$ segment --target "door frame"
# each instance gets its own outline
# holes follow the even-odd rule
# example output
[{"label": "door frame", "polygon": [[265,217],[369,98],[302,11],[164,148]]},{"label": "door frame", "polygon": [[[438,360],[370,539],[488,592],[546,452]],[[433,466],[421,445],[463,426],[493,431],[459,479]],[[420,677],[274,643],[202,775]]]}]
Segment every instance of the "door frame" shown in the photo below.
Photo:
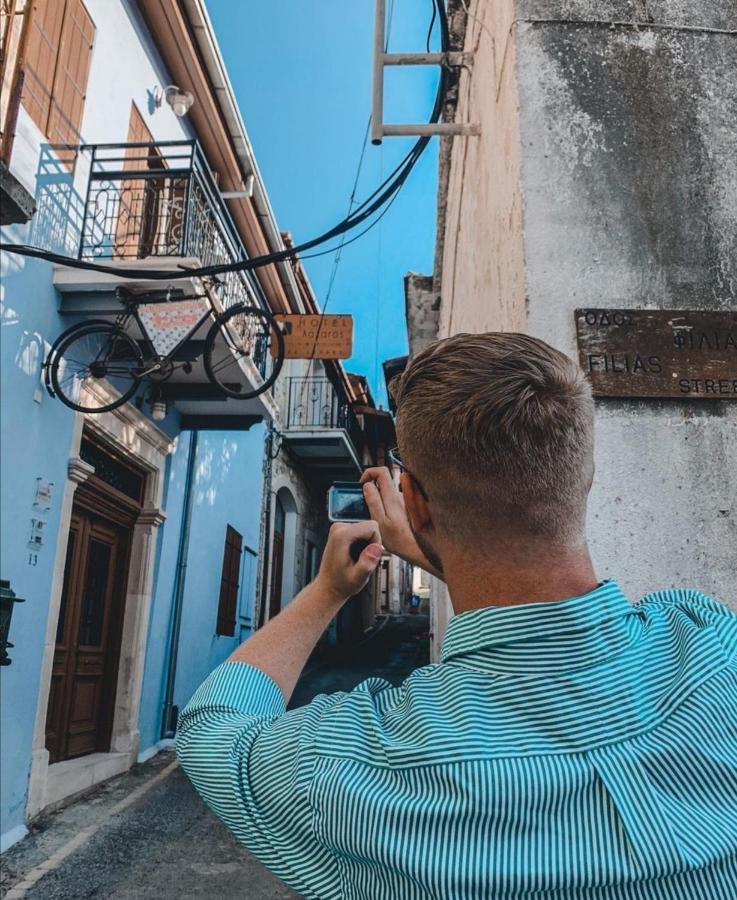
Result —
[{"label": "door frame", "polygon": [[[276,505],[275,501],[278,496],[283,505],[285,514],[283,558],[279,599],[280,611],[294,598],[297,575],[302,562],[299,542],[302,529],[302,512],[300,508],[300,498],[294,482],[284,474],[273,477],[271,510],[268,531],[269,546],[273,548],[276,513]],[[273,583],[273,564],[270,563],[266,588],[267,607],[266,614],[270,618]]]},{"label": "door frame", "polygon": [[[132,405],[128,403],[110,412],[94,415],[76,414],[71,444],[67,478],[64,486],[37,703],[27,807],[26,812],[29,819],[102,781],[126,771],[137,761],[140,737],[138,725],[158,529],[166,517],[161,507],[164,487],[166,459],[176,442]],[[78,456],[84,428],[146,474],[142,508],[133,527],[131,537],[110,750],[49,764],[45,728],[70,523],[76,488],[93,473],[93,468]],[[82,387],[90,396],[88,400],[111,402],[115,395],[112,389],[102,383]]]},{"label": "door frame", "polygon": [[[108,752],[114,711],[114,695],[117,682],[126,585],[129,568],[129,554],[133,528],[140,511],[140,505],[101,480],[92,476],[75,490],[69,538],[77,518],[80,526],[74,556],[66,558],[65,579],[71,597],[78,596],[86,577],[85,536],[111,537],[110,567],[107,582],[108,602],[102,625],[105,643],[99,687],[100,692],[95,729],[95,744],[101,744],[90,752]],[[67,643],[61,647],[65,671],[63,685],[56,695],[57,709],[63,729],[55,729],[57,743],[66,749],[69,738],[69,717],[72,708],[79,656],[89,656],[93,651],[80,645],[78,641],[80,606],[73,602],[67,604]],[[61,761],[90,753],[63,754]],[[54,667],[56,671],[59,660],[55,650]],[[49,722],[47,721],[47,748],[52,756],[48,742]]]}]

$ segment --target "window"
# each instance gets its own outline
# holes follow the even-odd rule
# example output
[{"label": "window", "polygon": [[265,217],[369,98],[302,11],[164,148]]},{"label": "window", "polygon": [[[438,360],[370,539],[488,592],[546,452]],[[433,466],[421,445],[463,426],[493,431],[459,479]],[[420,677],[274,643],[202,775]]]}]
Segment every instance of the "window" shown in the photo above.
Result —
[{"label": "window", "polygon": [[228,524],[226,533],[216,629],[216,634],[224,636],[234,636],[235,631],[241,557],[243,540],[242,535]]},{"label": "window", "polygon": [[239,608],[239,615],[242,625],[250,626],[252,623],[258,571],[258,556],[257,551],[247,545],[243,545],[242,568]]},{"label": "window", "polygon": [[79,453],[80,458],[85,462],[93,466],[95,476],[141,505],[143,501],[145,482],[145,475],[139,470],[129,466],[112,451],[98,442],[86,430],[82,436]]},{"label": "window", "polygon": [[[81,142],[81,126],[94,37],[95,27],[81,0],[36,0],[36,7],[31,18],[25,59],[22,101],[32,119],[51,143],[74,146]],[[71,171],[76,155],[75,151],[61,155],[63,162]]]}]

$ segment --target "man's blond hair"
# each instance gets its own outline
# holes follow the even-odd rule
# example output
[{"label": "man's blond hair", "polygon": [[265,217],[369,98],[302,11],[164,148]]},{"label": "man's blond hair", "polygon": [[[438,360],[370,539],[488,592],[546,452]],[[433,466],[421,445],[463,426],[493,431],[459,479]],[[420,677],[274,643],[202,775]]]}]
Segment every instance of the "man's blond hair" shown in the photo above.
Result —
[{"label": "man's blond hair", "polygon": [[400,453],[407,466],[426,491],[435,524],[449,536],[474,539],[488,529],[543,536],[566,542],[584,534],[586,500],[593,475],[593,403],[590,387],[579,366],[566,355],[538,339],[524,334],[491,332],[480,334],[458,334],[434,343],[410,359],[405,371],[392,382],[391,391],[397,405],[397,431]]}]

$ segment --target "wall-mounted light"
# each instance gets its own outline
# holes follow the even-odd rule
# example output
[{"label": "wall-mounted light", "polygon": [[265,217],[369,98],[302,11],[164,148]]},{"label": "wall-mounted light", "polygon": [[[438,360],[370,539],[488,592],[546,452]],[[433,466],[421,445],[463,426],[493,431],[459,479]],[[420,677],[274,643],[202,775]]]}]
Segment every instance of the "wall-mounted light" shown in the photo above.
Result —
[{"label": "wall-mounted light", "polygon": [[168,410],[168,404],[164,397],[160,387],[155,387],[151,392],[149,399],[152,420],[159,422],[166,418]]},{"label": "wall-mounted light", "polygon": [[169,85],[162,90],[160,87],[155,88],[154,93],[154,102],[156,107],[160,107],[164,99],[178,118],[186,115],[194,102],[194,98],[192,94],[182,89],[175,85]]},{"label": "wall-mounted light", "polygon": [[0,665],[4,666],[12,664],[7,652],[7,648],[12,648],[13,644],[9,642],[8,638],[14,603],[18,603],[25,602],[25,600],[16,596],[14,591],[10,587],[10,582],[3,579],[0,583]]}]

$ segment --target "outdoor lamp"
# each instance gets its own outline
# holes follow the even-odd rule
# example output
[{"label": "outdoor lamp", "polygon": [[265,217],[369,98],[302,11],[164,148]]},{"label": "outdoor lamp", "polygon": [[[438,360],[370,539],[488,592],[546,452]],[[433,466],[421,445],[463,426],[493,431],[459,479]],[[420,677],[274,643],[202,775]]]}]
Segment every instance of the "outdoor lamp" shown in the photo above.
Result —
[{"label": "outdoor lamp", "polygon": [[10,665],[12,661],[8,656],[7,652],[7,648],[12,648],[14,645],[8,641],[10,625],[14,603],[25,602],[25,600],[16,596],[14,591],[10,587],[10,582],[7,580],[0,580],[0,665]]},{"label": "outdoor lamp", "polygon": [[186,115],[194,102],[194,98],[191,93],[183,90],[175,85],[169,85],[164,89],[163,96],[166,101],[177,117],[182,117]]},{"label": "outdoor lamp", "polygon": [[150,400],[151,418],[155,421],[163,421],[166,417],[168,409],[168,406],[160,388],[155,388],[150,395]]}]

